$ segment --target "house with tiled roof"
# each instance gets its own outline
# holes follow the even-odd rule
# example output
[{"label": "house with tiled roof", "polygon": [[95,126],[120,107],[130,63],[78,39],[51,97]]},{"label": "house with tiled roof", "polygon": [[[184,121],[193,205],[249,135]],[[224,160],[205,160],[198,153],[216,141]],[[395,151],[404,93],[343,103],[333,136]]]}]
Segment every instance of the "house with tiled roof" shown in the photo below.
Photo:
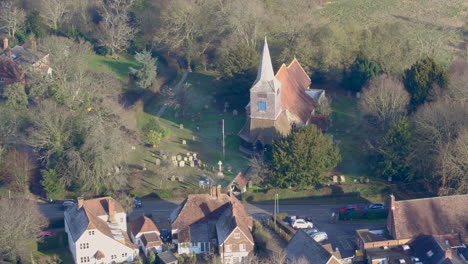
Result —
[{"label": "house with tiled roof", "polygon": [[389,232],[393,238],[398,240],[407,239],[412,239],[420,235],[431,235],[437,237],[453,246],[461,245],[468,242],[468,194],[463,195],[457,195],[408,200],[396,201],[394,196],[391,194],[390,209],[387,221],[387,227]]},{"label": "house with tiled roof", "polygon": [[217,246],[224,259],[224,263],[238,263],[253,250],[253,241],[251,231],[253,224],[253,219],[247,213],[241,202],[231,194],[226,194],[221,192],[221,187],[211,186],[209,195],[205,194],[190,195],[171,213],[170,220],[172,231],[173,243],[177,244],[178,254],[191,254],[212,253]]},{"label": "house with tiled roof", "polygon": [[285,251],[287,259],[287,263],[302,264],[341,264],[341,255],[339,251],[333,251],[333,250],[330,244],[322,245],[314,240],[314,239],[302,230],[298,230],[288,243]]},{"label": "house with tiled roof", "polygon": [[126,213],[120,204],[111,197],[104,197],[88,200],[79,199],[77,204],[68,208],[64,213],[65,231],[68,236],[68,244],[75,263],[95,263],[104,264],[128,262],[133,261],[138,254],[138,247],[132,243],[127,233]]},{"label": "house with tiled roof", "polygon": [[246,108],[247,120],[244,126],[238,134],[241,139],[241,149],[246,150],[257,149],[263,149],[263,146],[271,144],[273,140],[290,133],[292,127],[300,127],[311,124],[315,113],[315,104],[314,99],[320,100],[324,95],[325,91],[316,89],[310,90],[311,80],[296,58],[288,65],[283,64],[275,75],[273,69],[267,41],[265,37],[265,41],[256,79],[250,91],[250,101]]},{"label": "house with tiled roof", "polygon": [[249,181],[245,175],[241,172],[238,172],[238,173],[228,186],[228,188],[234,192],[240,192],[238,193],[246,192]]},{"label": "house with tiled roof", "polygon": [[163,247],[163,243],[160,237],[160,232],[156,225],[150,218],[145,216],[141,216],[135,220],[130,224],[130,236],[132,240],[144,253],[147,256],[150,251],[153,251],[154,253],[158,253],[162,252]]}]

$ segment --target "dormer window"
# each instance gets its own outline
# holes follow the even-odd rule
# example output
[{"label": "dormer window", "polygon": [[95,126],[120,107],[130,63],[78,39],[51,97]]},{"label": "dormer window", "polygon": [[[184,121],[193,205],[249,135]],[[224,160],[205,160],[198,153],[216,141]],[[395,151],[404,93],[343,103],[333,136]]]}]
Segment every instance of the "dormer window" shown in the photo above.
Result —
[{"label": "dormer window", "polygon": [[258,104],[258,111],[265,112],[267,108],[266,103],[265,101],[259,101]]}]

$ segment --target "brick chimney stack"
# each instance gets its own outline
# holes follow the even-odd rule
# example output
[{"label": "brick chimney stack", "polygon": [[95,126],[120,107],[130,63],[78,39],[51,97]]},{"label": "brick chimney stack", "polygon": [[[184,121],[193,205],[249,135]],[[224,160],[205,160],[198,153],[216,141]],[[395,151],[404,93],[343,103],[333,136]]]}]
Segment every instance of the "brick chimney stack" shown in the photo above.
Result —
[{"label": "brick chimney stack", "polygon": [[210,187],[210,196],[213,198],[217,197],[216,196],[216,187],[212,185]]},{"label": "brick chimney stack", "polygon": [[3,48],[4,50],[8,48],[8,38],[5,37],[3,40]]},{"label": "brick chimney stack", "polygon": [[35,39],[34,38],[31,42],[31,48],[32,52],[37,52],[37,43]]},{"label": "brick chimney stack", "polygon": [[216,190],[216,197],[220,197],[221,195],[221,185],[217,185]]},{"label": "brick chimney stack", "polygon": [[390,196],[390,208],[391,210],[395,210],[395,197],[392,193]]},{"label": "brick chimney stack", "polygon": [[113,198],[108,198],[108,208],[109,218],[109,222],[114,223],[116,222],[115,213],[115,202]]},{"label": "brick chimney stack", "polygon": [[78,209],[82,208],[84,204],[84,200],[83,197],[78,197],[77,199],[78,205]]}]

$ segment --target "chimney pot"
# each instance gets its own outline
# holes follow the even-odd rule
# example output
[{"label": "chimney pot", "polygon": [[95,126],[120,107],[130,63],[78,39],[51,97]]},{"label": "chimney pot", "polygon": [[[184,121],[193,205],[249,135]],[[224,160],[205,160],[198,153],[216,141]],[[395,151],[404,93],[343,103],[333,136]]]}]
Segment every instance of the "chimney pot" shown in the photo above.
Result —
[{"label": "chimney pot", "polygon": [[109,222],[114,223],[116,222],[115,213],[115,202],[113,198],[108,198],[108,208],[109,218]]},{"label": "chimney pot", "polygon": [[452,253],[451,249],[446,249],[445,252],[445,258],[451,259],[452,257]]},{"label": "chimney pot", "polygon": [[216,196],[219,197],[220,197],[221,193],[221,185],[217,185],[216,190]]},{"label": "chimney pot", "polygon": [[8,48],[8,38],[4,38],[3,41],[3,48],[4,50]]},{"label": "chimney pot", "polygon": [[84,200],[83,197],[78,197],[77,199],[78,205],[78,209],[82,208],[84,204]]}]

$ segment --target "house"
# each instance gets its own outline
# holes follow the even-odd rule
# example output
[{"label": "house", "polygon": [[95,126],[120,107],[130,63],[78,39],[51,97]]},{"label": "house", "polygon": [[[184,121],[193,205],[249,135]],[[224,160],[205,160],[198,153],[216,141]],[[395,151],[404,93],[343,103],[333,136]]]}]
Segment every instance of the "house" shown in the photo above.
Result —
[{"label": "house", "polygon": [[418,199],[400,201],[396,201],[394,196],[391,195],[390,208],[391,206],[387,220],[387,228],[392,237],[397,240],[408,239],[412,239],[422,234],[435,236],[444,241],[448,241],[451,245],[456,246],[467,242],[468,238],[468,194],[463,195],[457,195]]},{"label": "house", "polygon": [[253,247],[253,242],[251,231],[253,224],[252,218],[248,216],[241,202],[231,194],[226,194],[221,192],[221,186],[211,186],[210,191],[210,195],[206,194],[189,195],[172,213],[170,217],[170,221],[172,228],[173,243],[177,244],[178,254],[191,254],[212,253],[217,246],[224,258],[223,263],[240,263],[244,257],[252,251]]},{"label": "house", "polygon": [[322,245],[316,241],[306,233],[302,230],[298,230],[293,237],[289,242],[285,250],[287,259],[287,263],[302,264],[341,264],[341,254],[337,251],[333,251],[330,244],[326,245]]},{"label": "house", "polygon": [[171,251],[164,251],[166,252],[159,253],[157,256],[157,264],[178,264],[178,260]]},{"label": "house", "polygon": [[68,236],[68,244],[75,263],[95,263],[104,264],[128,262],[133,261],[138,254],[138,248],[130,240],[127,234],[127,230],[126,213],[120,204],[110,197],[103,197],[84,201],[86,200],[79,198],[77,204],[67,209],[64,214],[65,230]]},{"label": "house", "polygon": [[228,187],[231,191],[240,193],[245,192],[246,192],[249,181],[240,171],[235,178],[233,180],[228,186]]},{"label": "house", "polygon": [[315,115],[314,98],[319,102],[324,95],[324,90],[310,90],[311,80],[296,58],[288,65],[283,64],[275,75],[273,69],[266,37],[256,79],[250,91],[250,101],[246,108],[247,119],[245,125],[238,134],[241,140],[241,150],[245,151],[256,150],[262,150],[265,145],[271,144],[274,139],[289,134],[293,127],[300,127],[311,124],[311,118]]},{"label": "house", "polygon": [[146,257],[150,251],[154,251],[156,253],[162,252],[163,247],[163,243],[160,237],[160,232],[159,230],[151,219],[145,216],[141,216],[135,220],[130,224],[130,236],[133,241],[144,253]]},{"label": "house", "polygon": [[425,264],[460,264],[465,263],[460,256],[457,255],[457,251],[451,248],[449,244],[434,236],[421,235],[416,238],[409,243],[408,246],[412,253],[412,256],[416,257],[421,262]]},{"label": "house", "polygon": [[22,46],[16,46],[10,49],[8,42],[8,38],[3,38],[3,52],[0,56],[0,86],[5,86],[17,82],[21,82],[25,83],[25,72],[30,69],[37,73],[48,75],[52,74],[52,68],[50,67],[49,54],[45,53],[38,49],[36,41],[34,40],[29,43]]}]

